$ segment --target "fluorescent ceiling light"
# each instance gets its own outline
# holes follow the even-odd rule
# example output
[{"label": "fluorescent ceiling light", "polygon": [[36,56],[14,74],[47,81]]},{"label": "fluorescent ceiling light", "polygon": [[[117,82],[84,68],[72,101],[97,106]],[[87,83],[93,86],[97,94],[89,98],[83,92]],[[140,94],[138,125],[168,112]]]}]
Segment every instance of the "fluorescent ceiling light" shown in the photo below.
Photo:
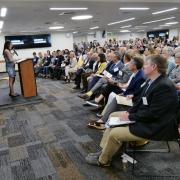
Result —
[{"label": "fluorescent ceiling light", "polygon": [[4,28],[3,27],[4,21],[0,21],[0,29]]},{"label": "fluorescent ceiling light", "polygon": [[140,31],[136,31],[139,32],[144,32],[146,30],[138,30]]},{"label": "fluorescent ceiling light", "polygon": [[158,30],[163,28],[160,27],[157,27],[153,28],[153,30]]},{"label": "fluorescent ceiling light", "polygon": [[79,16],[75,16],[70,19],[74,20],[83,20],[90,19],[94,16],[90,15],[83,15]]},{"label": "fluorescent ceiling light", "polygon": [[157,22],[164,21],[176,18],[174,17],[168,17],[170,18],[161,19],[147,22],[142,23],[144,24],[148,24]]},{"label": "fluorescent ceiling light", "polygon": [[65,27],[61,26],[53,26],[48,28],[51,30],[55,30],[62,29]]},{"label": "fluorescent ceiling light", "polygon": [[1,12],[0,15],[1,17],[5,17],[7,13],[7,8],[1,8]]},{"label": "fluorescent ceiling light", "polygon": [[164,25],[160,25],[158,26],[163,27],[169,26],[171,25],[165,24]]},{"label": "fluorescent ceiling light", "polygon": [[168,9],[160,11],[159,11],[152,13],[154,15],[163,13],[176,10],[179,8],[170,8],[172,9]]},{"label": "fluorescent ceiling light", "polygon": [[124,33],[129,32],[131,31],[127,30],[121,30],[120,32]]},{"label": "fluorescent ceiling light", "polygon": [[77,32],[79,31],[75,31],[75,32],[72,33],[74,34],[79,33]]},{"label": "fluorescent ceiling light", "polygon": [[143,7],[126,7],[122,8],[118,8],[121,10],[149,10],[151,8]]},{"label": "fluorescent ceiling light", "polygon": [[180,23],[178,22],[169,22],[165,24],[169,25],[174,25]]},{"label": "fluorescent ceiling light", "polygon": [[120,21],[109,23],[108,26],[121,23],[133,20],[136,18],[130,18],[128,19],[127,19]]},{"label": "fluorescent ceiling light", "polygon": [[146,28],[149,26],[136,26],[133,28],[137,29]]},{"label": "fluorescent ceiling light", "polygon": [[88,33],[88,35],[94,35],[95,33],[96,32],[92,32]]},{"label": "fluorescent ceiling light", "polygon": [[92,29],[98,29],[100,27],[98,26],[94,27],[88,29],[94,30]]},{"label": "fluorescent ceiling light", "polygon": [[132,27],[132,25],[126,25],[128,26],[124,26],[120,27],[121,29],[126,28]]},{"label": "fluorescent ceiling light", "polygon": [[50,10],[56,10],[54,11],[61,10],[85,10],[89,9],[84,7],[80,7],[78,8],[50,8]]}]

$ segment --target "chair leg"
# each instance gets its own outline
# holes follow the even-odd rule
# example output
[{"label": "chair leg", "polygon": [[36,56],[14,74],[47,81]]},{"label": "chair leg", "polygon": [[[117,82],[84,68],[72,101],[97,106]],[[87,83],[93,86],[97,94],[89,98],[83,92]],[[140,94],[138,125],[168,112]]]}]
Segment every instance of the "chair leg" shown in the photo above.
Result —
[{"label": "chair leg", "polygon": [[170,148],[168,140],[166,143],[167,143],[168,151],[169,154],[170,152]]},{"label": "chair leg", "polygon": [[137,152],[133,151],[133,159],[132,170],[132,174],[134,177],[135,173],[135,153]]}]

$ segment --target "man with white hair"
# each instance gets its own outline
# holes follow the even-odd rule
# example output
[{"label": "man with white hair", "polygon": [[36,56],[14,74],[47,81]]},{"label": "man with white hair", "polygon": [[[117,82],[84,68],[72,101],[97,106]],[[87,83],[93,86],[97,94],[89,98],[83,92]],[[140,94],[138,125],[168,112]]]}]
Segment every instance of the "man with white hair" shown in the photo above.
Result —
[{"label": "man with white hair", "polygon": [[174,52],[175,54],[175,60],[176,66],[172,71],[169,76],[170,79],[175,83],[176,87],[176,88],[178,91],[179,97],[180,95],[180,47],[176,48]]},{"label": "man with white hair", "polygon": [[167,60],[168,65],[167,63],[168,67],[167,70],[167,74],[169,77],[169,75],[174,68],[175,68],[175,65],[174,60],[175,62],[173,55],[174,55],[173,48],[168,46],[164,48],[163,47],[162,54]]}]

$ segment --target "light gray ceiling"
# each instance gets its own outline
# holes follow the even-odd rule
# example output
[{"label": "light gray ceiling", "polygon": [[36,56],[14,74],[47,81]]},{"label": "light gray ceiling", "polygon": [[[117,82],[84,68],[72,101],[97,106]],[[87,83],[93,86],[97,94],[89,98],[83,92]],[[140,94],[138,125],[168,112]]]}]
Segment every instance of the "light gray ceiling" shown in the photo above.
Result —
[{"label": "light gray ceiling", "polygon": [[[61,0],[57,1],[51,0],[23,0],[19,1],[11,0],[0,0],[0,7],[4,7],[4,6],[8,8],[8,12],[6,18],[0,18],[2,20],[4,20],[4,26],[2,32],[6,34],[21,34],[30,33],[42,33],[51,32],[48,28],[55,25],[61,25],[65,27],[62,31],[69,32],[78,31],[81,33],[93,32],[89,29],[90,27],[99,26],[101,30],[105,30],[115,32],[119,32],[121,26],[132,25],[132,29],[129,29],[133,32],[137,32],[141,29],[134,29],[135,26],[142,26],[143,22],[155,20],[174,16],[176,19],[150,24],[149,23],[147,28],[141,28],[147,31],[151,30],[156,27],[170,21],[179,21],[179,25],[174,25],[170,27],[164,27],[164,29],[180,27],[180,0],[173,0],[169,1],[165,0],[154,0],[148,3],[147,0],[119,0],[118,2],[114,0],[101,0],[97,1],[93,0],[89,1],[85,0],[80,1],[70,0]],[[88,11],[65,11],[70,12],[73,14],[60,16],[59,14],[64,11],[50,11],[49,8],[51,7],[88,7]],[[89,20],[77,21],[72,21],[71,17],[75,15],[80,15],[82,14],[89,14],[93,15],[93,18]],[[148,7],[151,9],[147,11],[120,11],[119,8],[121,7]],[[172,8],[173,8],[178,6],[178,10],[167,13],[156,15],[152,15],[152,12]],[[127,19],[133,17],[137,18],[133,21],[127,22],[110,26],[106,24],[116,21]]]}]

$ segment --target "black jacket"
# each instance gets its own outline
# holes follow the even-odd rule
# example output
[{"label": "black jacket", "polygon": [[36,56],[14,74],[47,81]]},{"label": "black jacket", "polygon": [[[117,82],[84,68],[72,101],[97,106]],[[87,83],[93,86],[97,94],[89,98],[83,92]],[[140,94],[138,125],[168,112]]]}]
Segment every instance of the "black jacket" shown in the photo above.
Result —
[{"label": "black jacket", "polygon": [[[132,121],[136,121],[136,123],[129,125],[130,132],[135,135],[143,138],[155,140],[171,140],[176,137],[177,133],[177,121],[176,119],[178,107],[178,100],[177,93],[175,87],[171,81],[167,78],[162,76],[160,76],[153,82],[146,92],[144,91],[147,87],[147,85],[144,86],[136,104],[129,110],[129,119]],[[143,98],[144,96],[147,100],[147,105],[143,104],[142,96]]]}]

